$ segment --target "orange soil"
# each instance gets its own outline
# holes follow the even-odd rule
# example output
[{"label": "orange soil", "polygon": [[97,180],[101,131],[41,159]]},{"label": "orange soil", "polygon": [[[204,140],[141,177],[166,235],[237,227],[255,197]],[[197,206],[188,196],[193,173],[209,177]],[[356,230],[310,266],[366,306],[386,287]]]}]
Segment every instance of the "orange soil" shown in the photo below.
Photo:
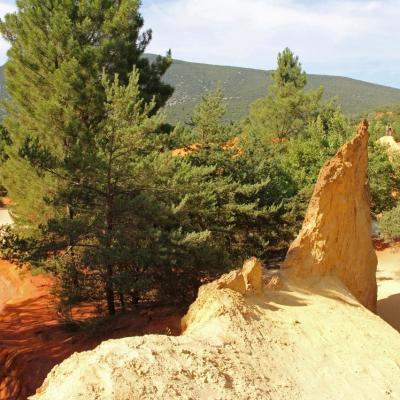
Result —
[{"label": "orange soil", "polygon": [[[184,311],[170,308],[160,308],[151,312],[133,313],[122,313],[91,330],[87,329],[76,333],[69,331],[58,319],[55,307],[55,299],[50,293],[52,281],[48,277],[42,276],[33,277],[27,272],[22,275],[15,266],[7,262],[0,260],[0,400],[22,400],[35,393],[52,367],[68,357],[74,352],[93,349],[102,341],[106,339],[153,333],[172,334],[179,334],[180,328],[180,319]],[[94,307],[82,306],[73,314],[79,316],[80,320],[87,319],[93,316]]]},{"label": "orange soil", "polygon": [[7,206],[11,204],[12,202],[10,198],[8,197],[2,197],[1,200],[1,202],[3,206]]}]

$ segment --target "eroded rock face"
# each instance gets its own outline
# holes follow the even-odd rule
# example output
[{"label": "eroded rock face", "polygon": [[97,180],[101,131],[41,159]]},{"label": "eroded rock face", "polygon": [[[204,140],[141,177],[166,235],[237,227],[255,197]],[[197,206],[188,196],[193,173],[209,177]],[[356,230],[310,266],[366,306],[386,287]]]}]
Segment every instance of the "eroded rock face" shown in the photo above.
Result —
[{"label": "eroded rock face", "polygon": [[397,152],[400,151],[400,144],[396,142],[393,136],[383,136],[377,140],[377,143],[390,148],[390,150],[397,151]]},{"label": "eroded rock face", "polygon": [[400,152],[400,143],[396,142],[393,136],[383,136],[377,140],[377,143],[387,148],[388,154],[390,159],[393,159],[393,157],[398,156]]},{"label": "eroded rock face", "polygon": [[228,288],[238,292],[244,295],[254,293],[260,293],[262,290],[262,267],[261,262],[256,258],[254,257],[245,261],[242,269],[233,271],[221,277],[218,281],[218,288]]},{"label": "eroded rock face", "polygon": [[368,122],[364,120],[359,126],[357,134],[354,139],[344,145],[333,158],[326,163],[321,171],[308,208],[301,232],[291,246],[282,268],[284,275],[290,278],[308,278],[312,276],[336,276],[343,282],[354,296],[366,307],[372,311],[376,310],[377,295],[376,274],[377,258],[372,244],[371,233],[370,205],[367,187],[368,137]]},{"label": "eroded rock face", "polygon": [[260,295],[263,290],[262,263],[257,258],[253,257],[244,262],[242,269],[235,270],[223,275],[217,280],[207,285],[200,287],[197,299],[190,307],[187,313],[181,320],[181,329],[186,335],[189,331],[195,331],[201,328],[214,310],[209,304],[210,299],[213,299],[214,295],[223,289],[227,289],[243,296]]}]

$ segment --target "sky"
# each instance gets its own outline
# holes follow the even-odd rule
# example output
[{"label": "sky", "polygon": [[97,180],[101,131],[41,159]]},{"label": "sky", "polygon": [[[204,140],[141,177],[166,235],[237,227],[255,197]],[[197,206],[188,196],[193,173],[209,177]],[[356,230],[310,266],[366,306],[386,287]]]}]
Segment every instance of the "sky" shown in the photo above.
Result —
[{"label": "sky", "polygon": [[[306,72],[318,74],[340,75],[400,88],[400,0],[183,0],[142,0],[141,12],[145,20],[145,27],[153,29],[153,40],[146,51],[163,55],[170,48],[174,58],[196,62],[264,69],[274,69],[278,52],[288,47],[299,57]],[[13,10],[15,6],[14,0],[0,0],[0,16]],[[0,45],[0,63],[5,62],[7,45],[2,39]]]}]

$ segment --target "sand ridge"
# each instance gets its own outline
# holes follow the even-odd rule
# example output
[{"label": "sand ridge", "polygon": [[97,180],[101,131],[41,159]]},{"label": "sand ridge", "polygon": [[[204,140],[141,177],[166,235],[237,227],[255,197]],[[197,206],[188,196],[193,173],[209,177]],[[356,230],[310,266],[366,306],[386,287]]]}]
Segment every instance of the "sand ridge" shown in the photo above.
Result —
[{"label": "sand ridge", "polygon": [[93,351],[75,354],[52,370],[38,394],[31,398],[36,400],[65,399],[196,399],[271,399],[275,400],[346,399],[362,399],[368,400],[400,398],[400,335],[377,316],[362,306],[336,278],[325,277],[304,282],[301,286],[282,281],[279,290],[264,289],[263,294],[245,295],[228,288],[219,288],[214,284],[203,286],[196,301],[189,311],[192,316],[185,332],[181,337],[151,336],[129,338],[104,342]]}]

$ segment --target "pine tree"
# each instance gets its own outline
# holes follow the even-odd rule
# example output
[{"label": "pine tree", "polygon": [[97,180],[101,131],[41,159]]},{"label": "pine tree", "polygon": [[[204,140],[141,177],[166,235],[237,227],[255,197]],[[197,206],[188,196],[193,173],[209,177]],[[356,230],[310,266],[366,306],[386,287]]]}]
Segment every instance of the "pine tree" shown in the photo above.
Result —
[{"label": "pine tree", "polygon": [[[12,143],[10,136],[7,130],[4,126],[0,125],[0,166],[6,161],[8,160],[8,155],[6,150],[8,146],[10,146]],[[2,185],[0,185],[0,196],[4,197],[5,196],[7,195],[7,191],[5,187]]]},{"label": "pine tree", "polygon": [[285,208],[287,212],[286,217],[293,236],[297,233],[300,228],[303,221],[305,212],[310,199],[321,168],[327,160],[335,155],[340,147],[351,135],[353,130],[348,120],[336,106],[333,102],[331,102],[322,106],[316,119],[309,122],[302,133],[287,142],[279,160],[283,169],[290,175],[295,188],[293,196],[285,202]]},{"label": "pine tree", "polygon": [[202,100],[195,108],[193,112],[192,123],[195,127],[195,135],[196,133],[198,143],[202,146],[207,146],[208,144],[216,141],[221,143],[224,139],[222,132],[222,127],[221,120],[226,111],[226,105],[223,100],[223,93],[221,88],[219,85],[215,90],[203,96]]},{"label": "pine tree", "polygon": [[214,209],[213,187],[211,183],[214,167],[192,166],[185,158],[173,157],[165,144],[169,142],[162,132],[163,115],[155,111],[156,100],[146,103],[140,93],[139,73],[136,69],[131,75],[126,87],[117,76],[111,79],[104,73],[102,81],[106,97],[104,106],[105,118],[93,137],[90,158],[86,156],[87,167],[78,184],[73,175],[63,175],[63,165],[49,163],[50,155],[42,148],[32,143],[24,147],[24,153],[33,161],[37,171],[47,170],[64,182],[49,201],[56,206],[70,207],[69,213],[57,213],[40,226],[40,235],[25,239],[11,231],[5,238],[3,250],[7,256],[42,265],[59,278],[58,293],[64,305],[68,306],[83,300],[87,301],[106,299],[110,316],[116,312],[115,296],[117,293],[122,308],[128,295],[135,304],[145,292],[156,288],[161,298],[173,292],[176,299],[176,288],[182,285],[184,294],[192,294],[199,282],[201,274],[210,270],[210,264],[215,266],[216,244],[209,242],[209,230],[198,222],[202,215]]},{"label": "pine tree", "polygon": [[[104,106],[106,93],[100,81],[103,71],[112,79],[116,73],[122,83],[127,84],[129,75],[134,65],[139,70],[140,96],[148,102],[154,97],[155,105],[153,112],[162,106],[172,93],[172,88],[160,81],[171,62],[170,56],[157,58],[151,65],[143,55],[152,35],[150,30],[140,34],[143,23],[139,10],[140,2],[136,0],[124,0],[120,1],[102,0],[87,1],[19,0],[17,13],[7,15],[0,25],[3,36],[11,45],[5,70],[6,87],[11,99],[6,105],[7,113],[4,123],[10,134],[13,144],[8,150],[9,158],[2,169],[1,178],[14,201],[13,215],[20,230],[30,232],[60,211],[47,201],[60,189],[60,177],[46,172],[56,166],[62,176],[69,175],[77,185],[90,170],[94,137],[102,126],[105,114]],[[42,171],[39,175],[30,167],[39,161],[31,158],[33,146],[41,152],[47,163],[41,163]],[[74,210],[68,207],[71,217]]]},{"label": "pine tree", "polygon": [[[117,293],[121,307],[125,307],[127,297],[135,303],[152,289],[154,298],[172,298],[176,301],[179,292],[185,300],[192,300],[201,279],[226,268],[229,258],[221,240],[214,240],[208,225],[211,220],[213,229],[219,230],[227,223],[217,210],[227,191],[222,184],[217,166],[191,163],[187,157],[174,157],[168,147],[169,138],[162,132],[163,116],[154,112],[156,102],[145,103],[140,94],[139,72],[135,69],[126,86],[115,76],[112,80],[104,73],[102,81],[105,94],[104,119],[92,138],[91,152],[85,155],[86,168],[78,183],[74,174],[65,174],[64,165],[56,161],[50,151],[33,141],[26,143],[22,151],[38,172],[45,170],[58,178],[59,184],[56,193],[47,201],[57,209],[68,209],[68,213],[60,212],[47,219],[40,227],[40,234],[35,237],[24,238],[14,232],[8,232],[3,243],[3,255],[42,265],[59,278],[58,295],[66,307],[80,301],[106,300],[110,316],[116,312],[115,298]],[[224,185],[231,187],[229,178],[223,177]]]},{"label": "pine tree", "polygon": [[267,140],[271,140],[271,138],[288,138],[293,137],[302,132],[309,121],[315,117],[318,111],[320,102],[323,92],[322,88],[312,91],[306,92],[304,89],[307,82],[306,75],[302,69],[298,58],[287,47],[283,52],[278,54],[277,63],[277,69],[273,72],[272,77],[273,82],[270,88],[270,92],[268,96],[258,100],[253,103],[250,108],[249,120],[251,128]]},{"label": "pine tree", "polygon": [[143,193],[148,186],[149,178],[149,162],[158,144],[156,133],[163,121],[159,113],[153,114],[156,105],[155,101],[146,104],[141,96],[139,82],[139,72],[134,70],[126,86],[120,83],[119,76],[115,76],[112,83],[104,72],[102,80],[105,96],[103,121],[97,130],[92,132],[90,154],[85,157],[85,174],[81,174],[77,183],[75,175],[65,173],[64,164],[54,161],[51,153],[34,142],[26,143],[22,152],[32,163],[38,172],[45,170],[59,179],[58,189],[48,201],[54,208],[67,207],[68,212],[55,214],[40,226],[41,236],[23,242],[16,237],[12,245],[20,257],[27,252],[27,261],[44,263],[60,280],[61,291],[60,295],[70,303],[83,299],[88,300],[101,297],[101,286],[104,291],[110,316],[115,313],[114,292],[114,276],[116,267],[129,263],[129,250],[140,241],[136,232],[145,231],[146,224],[138,228],[143,221],[138,215],[138,210],[145,209]]},{"label": "pine tree", "polygon": [[277,69],[272,73],[273,83],[270,89],[272,93],[278,96],[283,96],[286,94],[299,90],[303,90],[307,82],[306,73],[302,69],[298,56],[295,56],[289,48],[285,48],[282,52],[278,54],[277,63]]},{"label": "pine tree", "polygon": [[215,197],[214,209],[203,214],[203,225],[208,227],[213,242],[226,251],[229,265],[240,263],[244,258],[255,255],[266,261],[271,251],[280,247],[281,238],[285,236],[281,217],[283,213],[282,200],[290,191],[290,178],[279,166],[274,164],[273,147],[262,146],[255,136],[242,133],[240,125],[224,124],[223,118],[226,107],[223,94],[220,87],[205,96],[194,112],[193,143],[199,143],[198,147],[189,154],[188,158],[193,165],[215,167],[210,181],[209,194]]}]

